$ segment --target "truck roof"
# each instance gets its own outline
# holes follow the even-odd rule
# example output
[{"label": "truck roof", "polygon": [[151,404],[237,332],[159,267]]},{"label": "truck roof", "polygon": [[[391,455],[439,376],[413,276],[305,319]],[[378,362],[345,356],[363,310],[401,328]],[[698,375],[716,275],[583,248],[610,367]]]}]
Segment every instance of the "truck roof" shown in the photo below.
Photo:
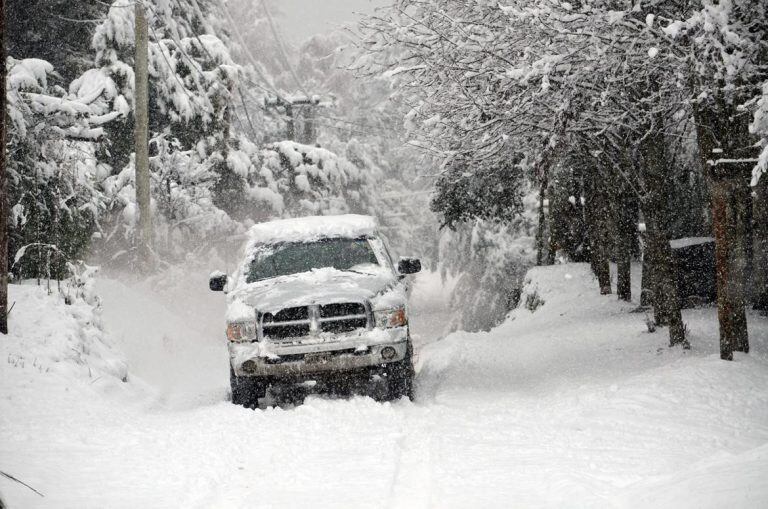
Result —
[{"label": "truck roof", "polygon": [[276,220],[257,224],[251,227],[248,232],[248,247],[255,246],[261,244],[273,244],[283,242],[310,242],[325,238],[357,238],[375,235],[377,231],[377,221],[373,216],[348,214],[347,215],[325,216],[314,216]]}]

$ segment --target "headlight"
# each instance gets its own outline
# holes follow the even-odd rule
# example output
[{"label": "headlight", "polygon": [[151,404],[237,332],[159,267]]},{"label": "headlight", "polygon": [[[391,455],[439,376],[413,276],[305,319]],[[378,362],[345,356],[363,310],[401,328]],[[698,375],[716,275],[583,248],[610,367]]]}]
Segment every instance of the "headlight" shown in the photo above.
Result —
[{"label": "headlight", "polygon": [[407,325],[407,318],[405,308],[401,307],[402,308],[397,308],[378,311],[375,312],[376,322],[376,326],[380,328],[389,328],[403,326]]},{"label": "headlight", "polygon": [[229,340],[234,342],[250,340],[255,338],[255,323],[243,322],[233,322],[227,324],[227,329],[226,333]]}]

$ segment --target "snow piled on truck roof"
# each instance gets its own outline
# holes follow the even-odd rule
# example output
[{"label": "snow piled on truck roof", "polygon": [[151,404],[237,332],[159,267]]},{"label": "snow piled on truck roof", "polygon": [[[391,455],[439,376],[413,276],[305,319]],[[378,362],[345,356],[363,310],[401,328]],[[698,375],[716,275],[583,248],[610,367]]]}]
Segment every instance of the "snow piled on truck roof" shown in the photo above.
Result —
[{"label": "snow piled on truck roof", "polygon": [[250,247],[260,244],[272,244],[282,242],[315,241],[324,238],[356,238],[373,235],[377,232],[377,223],[374,217],[362,215],[349,214],[345,215],[304,217],[278,220],[256,224],[248,230],[248,243]]}]

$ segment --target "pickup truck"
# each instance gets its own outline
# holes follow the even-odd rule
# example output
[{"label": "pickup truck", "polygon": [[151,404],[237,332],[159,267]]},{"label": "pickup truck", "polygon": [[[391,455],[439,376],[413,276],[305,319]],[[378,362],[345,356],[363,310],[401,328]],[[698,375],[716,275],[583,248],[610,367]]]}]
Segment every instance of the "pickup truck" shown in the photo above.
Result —
[{"label": "pickup truck", "polygon": [[402,258],[395,264],[372,216],[342,215],[286,219],[256,224],[249,230],[241,264],[232,276],[217,271],[210,275],[209,286],[212,291],[225,291],[227,295],[226,334],[228,341],[232,403],[256,408],[270,387],[337,384],[379,388],[372,393],[381,400],[412,399],[413,349],[409,333],[407,304],[408,284],[405,276],[421,271],[421,262],[413,258]]}]

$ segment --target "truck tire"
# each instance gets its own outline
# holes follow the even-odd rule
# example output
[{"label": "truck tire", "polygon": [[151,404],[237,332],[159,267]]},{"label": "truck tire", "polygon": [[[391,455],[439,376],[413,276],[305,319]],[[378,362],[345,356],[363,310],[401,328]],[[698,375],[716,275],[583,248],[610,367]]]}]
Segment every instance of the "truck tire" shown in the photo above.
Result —
[{"label": "truck tire", "polygon": [[405,358],[400,361],[392,363],[387,366],[387,391],[384,400],[391,401],[406,397],[413,402],[413,384],[414,370],[412,362],[412,346],[409,340]]},{"label": "truck tire", "polygon": [[263,380],[257,377],[240,377],[235,375],[234,370],[230,367],[231,400],[233,404],[243,406],[249,408],[258,408],[258,400],[265,397],[268,384]]}]

